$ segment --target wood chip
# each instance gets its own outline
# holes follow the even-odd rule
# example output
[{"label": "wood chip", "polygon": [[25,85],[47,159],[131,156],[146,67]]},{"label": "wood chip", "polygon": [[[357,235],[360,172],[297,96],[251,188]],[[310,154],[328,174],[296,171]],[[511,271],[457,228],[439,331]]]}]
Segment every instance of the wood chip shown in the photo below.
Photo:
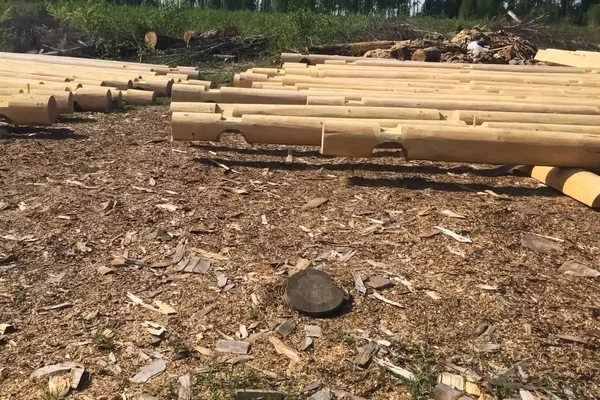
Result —
[{"label": "wood chip", "polygon": [[582,338],[576,336],[568,335],[556,335],[556,337],[565,341],[574,342],[584,344],[588,344],[588,341]]},{"label": "wood chip", "polygon": [[472,240],[469,238],[458,234],[452,231],[442,227],[436,226],[434,227],[439,230],[444,234],[460,242],[465,243],[472,243]]},{"label": "wood chip", "polygon": [[327,391],[319,391],[310,396],[307,400],[331,400],[332,398],[331,392]]},{"label": "wood chip", "polygon": [[301,350],[305,351],[306,350],[313,345],[313,338],[308,336],[306,336]]},{"label": "wood chip", "polygon": [[430,238],[435,236],[441,234],[441,231],[438,229],[430,229],[432,230],[428,230],[421,233],[419,235],[420,238]]},{"label": "wood chip", "polygon": [[222,274],[218,274],[220,275],[217,275],[217,286],[220,288],[224,288],[227,283],[228,279],[226,275]]},{"label": "wood chip", "polygon": [[201,249],[194,248],[192,251],[200,256],[200,258],[208,260],[217,261],[228,261],[229,257],[224,255],[211,252]]},{"label": "wood chip", "polygon": [[482,335],[487,331],[490,326],[488,322],[482,322],[473,330],[472,335],[472,336],[477,337],[481,336]]},{"label": "wood chip", "polygon": [[463,219],[467,218],[463,215],[457,214],[450,210],[444,210],[440,213],[446,216],[452,218]]},{"label": "wood chip", "polygon": [[222,187],[222,189],[231,193],[243,195],[246,195],[250,193],[245,189],[240,189],[228,187]]},{"label": "wood chip", "polygon": [[149,364],[144,367],[132,378],[129,379],[133,383],[144,383],[148,381],[148,380],[161,374],[165,371],[166,367],[166,361],[162,359],[158,359]]},{"label": "wood chip", "polygon": [[373,362],[382,367],[393,373],[394,375],[402,377],[408,380],[414,380],[414,374],[411,372],[405,369],[395,365],[388,361],[375,357],[374,356]]},{"label": "wood chip", "polygon": [[305,327],[306,335],[307,337],[320,338],[322,335],[322,330],[320,326],[314,325],[306,325]]},{"label": "wood chip", "polygon": [[303,393],[307,393],[311,392],[320,388],[323,384],[321,381],[315,380],[306,385],[303,389]]},{"label": "wood chip", "polygon": [[543,254],[553,254],[562,255],[564,252],[563,248],[560,245],[553,241],[544,237],[535,234],[527,233],[522,236],[521,242],[521,246]]},{"label": "wood chip", "polygon": [[186,247],[184,243],[180,243],[177,247],[173,256],[172,261],[175,264],[180,263],[178,262],[182,261],[185,256],[186,252]]},{"label": "wood chip", "polygon": [[405,308],[401,304],[394,301],[388,299],[376,292],[374,292],[373,295],[373,297],[386,303],[400,308]]},{"label": "wood chip", "polygon": [[159,310],[150,305],[146,303],[138,297],[129,292],[127,294],[128,298],[134,302],[134,303],[139,305],[143,307],[152,311],[159,312],[161,312]]},{"label": "wood chip", "polygon": [[160,312],[166,315],[170,315],[177,314],[177,311],[172,307],[170,305],[159,300],[155,300],[154,303],[158,308]]},{"label": "wood chip", "polygon": [[444,372],[438,376],[438,382],[460,391],[465,391],[465,384],[466,380],[460,375]]},{"label": "wood chip", "polygon": [[273,336],[269,336],[269,340],[272,344],[278,353],[284,355],[294,362],[298,363],[302,360],[298,354],[294,350],[287,346],[279,339]]},{"label": "wood chip", "polygon": [[368,365],[372,358],[377,352],[378,348],[376,344],[371,342],[358,349],[358,353],[353,360],[355,364],[361,367],[364,367]]},{"label": "wood chip", "polygon": [[368,279],[367,284],[374,289],[377,290],[393,287],[394,285],[392,281],[386,278],[378,276],[370,276]]},{"label": "wood chip", "polygon": [[364,284],[360,275],[356,274],[357,275],[354,275],[355,288],[360,294],[365,295],[367,291],[367,290]]},{"label": "wood chip", "polygon": [[578,263],[574,261],[567,261],[562,264],[558,271],[566,275],[570,275],[580,277],[586,277],[593,278],[600,277],[600,271],[591,268],[585,265]]},{"label": "wood chip", "polygon": [[295,330],[296,326],[291,320],[287,320],[279,324],[275,330],[275,332],[279,334],[284,339]]},{"label": "wood chip", "polygon": [[97,267],[97,269],[98,273],[105,275],[113,273],[115,271],[111,268],[109,268],[105,266],[101,266]]},{"label": "wood chip", "polygon": [[245,355],[249,353],[250,347],[250,343],[245,341],[223,340],[218,340],[216,344],[215,350],[219,352],[226,353],[231,353]]},{"label": "wood chip", "polygon": [[528,391],[523,389],[519,389],[519,393],[521,400],[539,400],[539,398],[538,397],[533,395],[532,393]]},{"label": "wood chip", "polygon": [[179,377],[178,382],[179,380],[178,400],[193,400],[192,388],[191,381],[191,376],[189,373]]},{"label": "wood chip", "polygon": [[168,211],[173,212],[177,211],[178,207],[176,205],[169,203],[165,203],[163,204],[157,204],[156,207],[162,209],[164,209]]},{"label": "wood chip", "polygon": [[498,351],[502,347],[498,344],[488,343],[484,343],[480,344],[476,344],[472,347],[476,352],[485,353],[489,353]]},{"label": "wood chip", "polygon": [[227,360],[228,365],[229,364],[235,365],[254,360],[254,357],[250,355],[240,355]]},{"label": "wood chip", "polygon": [[437,292],[433,291],[425,291],[425,294],[434,300],[440,300],[441,298],[441,297]]},{"label": "wood chip", "polygon": [[3,323],[1,324],[0,325],[0,334],[7,334],[14,333],[15,331],[14,325]]},{"label": "wood chip", "polygon": [[194,313],[195,318],[192,319],[195,319],[200,318],[205,316],[212,312],[213,310],[217,308],[218,304],[217,302],[209,304],[195,314]]},{"label": "wood chip", "polygon": [[320,197],[321,198],[314,198],[310,200],[300,208],[302,209],[300,210],[304,211],[312,209],[319,207],[329,201],[327,200],[329,199]]},{"label": "wood chip", "polygon": [[40,310],[43,311],[56,311],[61,310],[72,307],[72,304],[67,302],[63,303],[61,303],[56,305],[41,307]]},{"label": "wood chip", "polygon": [[72,363],[62,363],[60,364],[56,364],[45,366],[41,368],[37,369],[30,375],[30,379],[45,378],[49,376],[66,374],[70,372],[72,368],[78,367]]}]

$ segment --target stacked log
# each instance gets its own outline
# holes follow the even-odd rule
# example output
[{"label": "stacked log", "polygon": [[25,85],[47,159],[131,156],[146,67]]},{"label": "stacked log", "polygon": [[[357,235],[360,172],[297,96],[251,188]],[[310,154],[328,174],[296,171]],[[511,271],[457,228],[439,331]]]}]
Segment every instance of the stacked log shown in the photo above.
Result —
[{"label": "stacked log", "polygon": [[361,58],[320,55],[284,55],[281,68],[252,68],[235,76],[234,86],[214,90],[208,85],[174,85],[171,112],[173,138],[177,140],[217,141],[223,131],[241,132],[249,143],[268,143],[290,145],[319,146],[323,154],[350,157],[369,157],[377,147],[399,147],[407,159],[441,161],[528,165],[530,175],[592,207],[600,206],[600,190],[590,191],[579,188],[585,182],[597,182],[600,178],[585,169],[598,169],[600,165],[600,76],[594,68],[510,65],[452,64],[389,60],[368,60]]},{"label": "stacked log", "polygon": [[[5,119],[14,124],[31,125],[48,125],[56,120],[56,115],[49,121],[47,117],[57,113],[62,115],[80,111],[102,112],[121,107],[125,104],[140,105],[156,105],[157,97],[170,96],[173,84],[184,86],[188,85],[208,89],[209,82],[197,80],[198,74],[193,67],[171,68],[165,65],[145,64],[33,54],[0,53],[0,95],[12,97],[13,101],[3,100],[2,113]],[[50,109],[42,112],[42,97],[49,104],[53,104]],[[22,100],[23,98],[36,99],[33,109]],[[17,107],[23,107],[23,112],[17,111]]]}]

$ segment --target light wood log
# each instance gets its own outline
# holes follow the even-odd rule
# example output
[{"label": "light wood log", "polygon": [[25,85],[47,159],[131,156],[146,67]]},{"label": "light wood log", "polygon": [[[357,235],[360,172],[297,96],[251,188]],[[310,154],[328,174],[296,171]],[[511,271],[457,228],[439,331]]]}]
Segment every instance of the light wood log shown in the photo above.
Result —
[{"label": "light wood log", "polygon": [[42,95],[20,94],[18,95],[13,95],[0,98],[0,114],[7,118],[10,122],[16,125],[35,125],[46,126],[51,125],[56,121],[58,114],[54,97],[50,95]]},{"label": "light wood log", "polygon": [[106,60],[90,59],[86,59],[74,57],[61,56],[43,55],[19,53],[12,53],[0,52],[0,59],[8,60],[31,61],[42,63],[56,64],[78,66],[88,66],[115,69],[136,69],[147,70],[155,67],[160,68],[168,67],[164,65],[154,64],[146,64],[126,62]]},{"label": "light wood log", "polygon": [[548,124],[575,125],[585,125],[600,126],[600,116],[596,115],[560,114],[554,114],[550,115],[541,113],[502,112],[501,112],[488,111],[460,110],[462,111],[444,112],[445,118],[464,121],[469,125],[475,121],[478,125],[487,122],[512,122],[525,123]]},{"label": "light wood log", "polygon": [[133,83],[133,88],[141,90],[147,90],[155,92],[157,96],[162,97],[167,97],[171,96],[171,92],[173,84],[172,80],[163,81],[161,80],[151,80],[145,79]]},{"label": "light wood log", "polygon": [[522,123],[500,122],[485,122],[480,125],[484,127],[496,129],[516,129],[542,131],[565,132],[596,134],[600,134],[600,126],[576,125],[545,124],[541,123]]},{"label": "light wood log", "polygon": [[538,61],[553,65],[561,65],[582,68],[600,68],[600,54],[596,57],[587,55],[582,53],[552,49],[547,50],[538,50],[535,56],[535,60]]},{"label": "light wood log", "polygon": [[322,105],[339,106],[343,106],[346,102],[346,98],[343,96],[306,96],[306,105]]},{"label": "light wood log", "polygon": [[452,128],[437,126],[402,125],[397,129],[381,128],[379,124],[369,123],[324,122],[321,152],[326,155],[353,157],[371,157],[373,148],[389,143],[401,145],[407,159],[454,162],[465,162],[498,164],[552,165],[565,167],[600,168],[600,136],[584,134],[514,130],[514,131],[476,127]]},{"label": "light wood log", "polygon": [[211,81],[201,80],[187,80],[189,81],[181,82],[187,85],[199,86],[203,86],[207,89],[208,89],[212,86],[212,82]]},{"label": "light wood log", "polygon": [[592,208],[600,208],[600,176],[588,171],[576,168],[565,168],[537,166],[533,167],[529,166],[524,166],[517,168],[522,172],[551,187]]},{"label": "light wood log", "polygon": [[110,89],[80,88],[73,92],[74,94],[74,101],[78,109],[85,111],[90,111],[103,112],[110,109],[112,101],[112,97]]},{"label": "light wood log", "polygon": [[14,94],[23,93],[26,91],[24,89],[16,88],[0,88],[0,96],[10,95]]},{"label": "light wood log", "polygon": [[170,113],[176,112],[193,113],[213,113],[217,112],[221,113],[221,111],[217,109],[217,105],[213,103],[186,102],[185,102],[172,102],[170,105]]},{"label": "light wood log", "polygon": [[0,77],[0,87],[27,87],[28,84],[32,87],[37,86],[42,86],[45,88],[64,90],[64,88],[70,88],[74,89],[82,86],[73,82],[65,82],[67,83],[45,81],[33,80],[22,79],[14,78],[4,78]]},{"label": "light wood log", "polygon": [[[529,72],[562,73],[581,72],[569,67],[559,67],[520,65],[484,64],[439,63],[434,63],[411,61],[402,61],[390,59],[372,59],[361,57],[335,56],[310,54],[306,55],[291,53],[281,53],[281,61],[284,63],[291,62],[308,64],[312,65],[323,64],[328,61],[345,61],[346,64],[350,63],[354,63],[358,65],[373,65],[378,66],[435,68],[458,69],[469,68],[490,71],[510,71]],[[597,66],[592,68],[598,68]]]},{"label": "light wood log", "polygon": [[[195,85],[177,84],[172,85],[171,95],[172,101],[179,102],[192,102],[215,101],[207,94],[214,91],[209,90],[204,86]],[[219,90],[214,92],[218,94]],[[219,100],[221,99],[217,96]]]},{"label": "light wood log", "polygon": [[123,101],[128,104],[147,105],[152,105],[156,104],[157,97],[155,93],[156,92],[131,89],[122,92],[123,97]]},{"label": "light wood log", "polygon": [[68,91],[52,90],[44,89],[30,89],[28,94],[35,95],[50,95],[54,97],[56,104],[57,113],[61,115],[70,114],[74,113],[74,97],[72,92]]},{"label": "light wood log", "polygon": [[[218,141],[222,132],[237,132],[243,135],[248,143],[261,143],[320,146],[321,140],[323,123],[327,121],[349,121],[345,119],[314,117],[266,116],[258,115],[245,115],[240,118],[229,118],[216,114],[207,114],[176,112],[172,112],[172,135],[174,140]],[[447,129],[455,128],[462,125],[449,121],[437,120],[406,121],[395,119],[378,119],[377,121],[381,126],[396,127],[401,121],[423,125],[438,125],[443,126]],[[373,121],[364,119],[352,119],[350,123]]]},{"label": "light wood log", "polygon": [[362,104],[366,106],[377,107],[396,107],[419,108],[430,108],[440,110],[469,110],[486,111],[509,112],[546,113],[556,113],[586,115],[596,115],[600,114],[598,107],[590,106],[577,106],[523,103],[518,103],[503,101],[484,101],[462,100],[458,95],[456,100],[417,98],[407,97],[405,98],[384,98],[362,97]]},{"label": "light wood log", "polygon": [[165,75],[168,77],[174,79],[175,83],[177,83],[183,81],[187,81],[188,79],[188,75],[179,73],[170,72]]},{"label": "light wood log", "polygon": [[[394,119],[431,120],[437,120],[444,119],[438,110],[428,109],[393,108],[394,107],[363,107],[341,106],[329,106],[317,105],[313,106],[301,105],[285,105],[251,104],[234,104],[232,108],[232,117],[239,117],[250,114],[257,115],[274,115],[293,116],[343,118]],[[451,118],[455,120],[460,120],[457,118]]]}]

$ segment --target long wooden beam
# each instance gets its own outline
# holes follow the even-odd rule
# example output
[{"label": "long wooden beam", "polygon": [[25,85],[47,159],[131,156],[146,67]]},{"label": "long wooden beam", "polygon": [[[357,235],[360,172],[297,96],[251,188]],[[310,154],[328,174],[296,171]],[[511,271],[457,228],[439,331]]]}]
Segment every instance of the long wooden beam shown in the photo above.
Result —
[{"label": "long wooden beam", "polygon": [[453,128],[437,126],[401,125],[396,129],[382,128],[377,123],[355,123],[330,121],[324,123],[321,150],[322,154],[351,157],[370,157],[374,148],[388,143],[400,145],[404,150],[406,159],[455,162],[468,162],[492,164],[519,164],[549,166],[594,168],[600,167],[600,136],[583,134],[517,130],[513,131],[477,127]]}]

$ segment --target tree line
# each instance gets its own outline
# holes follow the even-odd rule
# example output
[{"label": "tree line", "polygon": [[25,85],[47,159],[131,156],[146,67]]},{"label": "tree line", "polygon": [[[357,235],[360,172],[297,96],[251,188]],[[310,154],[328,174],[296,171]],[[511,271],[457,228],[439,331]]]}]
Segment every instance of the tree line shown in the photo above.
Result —
[{"label": "tree line", "polygon": [[556,21],[565,20],[574,24],[580,24],[600,25],[600,0],[108,0],[108,2],[125,5],[172,5],[231,10],[246,10],[260,12],[278,12],[285,13],[303,9],[313,12],[338,15],[354,14],[363,15],[382,15],[388,17],[398,16],[419,15],[453,18],[471,19],[482,18],[492,18],[500,15],[504,16],[507,11],[511,10],[523,18],[529,16],[545,14],[549,20]]}]

